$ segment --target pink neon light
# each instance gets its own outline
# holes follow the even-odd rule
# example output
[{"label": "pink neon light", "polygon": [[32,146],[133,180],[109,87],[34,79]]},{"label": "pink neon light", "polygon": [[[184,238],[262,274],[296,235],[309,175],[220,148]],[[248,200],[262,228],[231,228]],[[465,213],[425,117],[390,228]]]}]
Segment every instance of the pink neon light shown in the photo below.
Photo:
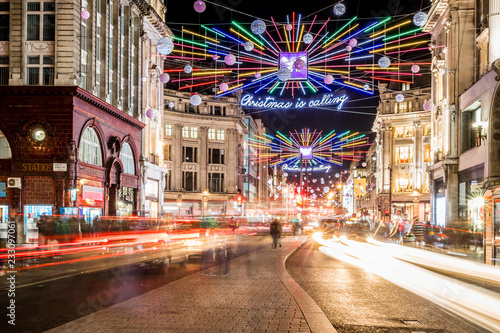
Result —
[{"label": "pink neon light", "polygon": [[389,44],[390,44],[403,41],[406,40],[414,38],[419,37],[430,34],[431,33],[424,33],[417,35],[408,37],[401,39],[388,43]]},{"label": "pink neon light", "polygon": [[204,60],[207,58],[194,58],[190,57],[174,56],[167,56],[159,55],[159,56],[167,58],[179,59],[183,59],[198,60]]},{"label": "pink neon light", "polygon": [[397,72],[388,72],[370,71],[365,71],[365,73],[380,74],[400,75],[402,76],[406,75],[411,76],[422,76],[422,74],[409,73]]},{"label": "pink neon light", "polygon": [[317,17],[317,15],[314,16],[316,17],[314,17],[310,27],[309,26],[309,30],[306,32],[309,33],[311,29],[314,24],[315,20]]},{"label": "pink neon light", "polygon": [[446,45],[443,45],[439,46],[434,46],[421,48],[406,50],[397,51],[389,52],[388,51],[387,55],[392,54],[396,54],[406,52],[416,51],[432,49],[437,48],[446,47]]},{"label": "pink neon light", "polygon": [[190,46],[182,44],[176,43],[172,43],[175,45],[188,48],[200,50],[205,51],[204,49],[198,47]]},{"label": "pink neon light", "polygon": [[[329,21],[330,19],[329,17],[327,20],[319,31],[314,37],[312,42],[308,46],[305,51],[309,48],[309,46],[313,45],[313,44],[315,40],[316,36],[319,36],[321,32]],[[311,55],[315,50],[321,46],[320,44],[316,49],[310,52]]]},{"label": "pink neon light", "polygon": [[171,82],[176,82],[189,81],[203,79],[218,77],[225,76],[222,74],[218,75],[216,75],[200,77],[192,78],[183,79],[179,79],[171,80]]},{"label": "pink neon light", "polygon": [[354,80],[367,83],[372,83],[372,81],[365,80],[361,79],[354,78],[341,75],[343,76],[340,77],[346,79],[350,80]]}]

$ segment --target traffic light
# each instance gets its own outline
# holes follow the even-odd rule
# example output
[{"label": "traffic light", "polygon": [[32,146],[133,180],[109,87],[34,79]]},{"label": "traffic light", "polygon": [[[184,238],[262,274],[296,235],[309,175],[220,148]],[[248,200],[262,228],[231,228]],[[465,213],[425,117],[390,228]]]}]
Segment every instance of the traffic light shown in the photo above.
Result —
[{"label": "traffic light", "polygon": [[381,206],[379,203],[378,207],[378,211],[381,212]]},{"label": "traffic light", "polygon": [[385,215],[388,216],[389,214],[389,209],[386,209],[385,211]]},{"label": "traffic light", "polygon": [[237,197],[237,203],[238,207],[241,207],[242,203],[242,197],[243,196],[239,195]]}]

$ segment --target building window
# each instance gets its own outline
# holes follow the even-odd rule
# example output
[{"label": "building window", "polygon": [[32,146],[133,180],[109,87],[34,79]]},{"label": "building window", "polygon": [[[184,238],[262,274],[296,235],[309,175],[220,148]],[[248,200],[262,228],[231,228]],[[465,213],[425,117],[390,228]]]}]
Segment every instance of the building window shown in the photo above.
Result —
[{"label": "building window", "polygon": [[98,166],[102,166],[102,160],[101,147],[99,139],[96,132],[93,128],[89,127],[85,129],[85,130],[82,136],[79,147],[79,159],[84,162],[90,164],[96,165]]},{"label": "building window", "polygon": [[410,88],[410,83],[402,83],[402,91],[406,91],[410,90],[411,86]]},{"label": "building window", "polygon": [[424,150],[424,162],[431,162],[431,145],[425,145]]},{"label": "building window", "polygon": [[225,133],[224,129],[218,129],[217,132],[217,140],[222,141],[226,140],[225,139]]},{"label": "building window", "polygon": [[0,56],[0,85],[8,85],[9,81],[9,56]]},{"label": "building window", "polygon": [[401,192],[409,191],[412,190],[412,174],[408,172],[403,172],[399,174],[399,178],[398,176],[395,181],[396,191]]},{"label": "building window", "polygon": [[431,134],[431,124],[425,124],[423,127],[423,135],[426,136],[430,136]]},{"label": "building window", "polygon": [[224,149],[213,148],[209,148],[209,164],[225,164],[225,162]]},{"label": "building window", "polygon": [[164,144],[163,149],[163,153],[164,161],[172,161],[172,145],[166,144]]},{"label": "building window", "polygon": [[209,173],[208,177],[209,187],[209,191],[213,193],[220,193],[224,192],[224,174],[222,173]]},{"label": "building window", "polygon": [[182,129],[182,137],[185,138],[189,138],[189,128],[188,126],[184,126]]},{"label": "building window", "polygon": [[165,135],[168,136],[172,136],[172,124],[165,124]]},{"label": "building window", "polygon": [[395,163],[412,163],[412,148],[408,146],[403,146],[401,147],[396,147],[395,150]]},{"label": "building window", "polygon": [[191,134],[190,137],[193,138],[197,138],[198,136],[198,128],[196,127],[191,127],[191,131],[190,129]]},{"label": "building window", "polygon": [[10,19],[9,14],[9,2],[4,2],[0,3],[0,41],[9,41],[9,23]]},{"label": "building window", "polygon": [[404,113],[411,112],[412,110],[412,102],[410,101],[406,102],[396,103],[394,105],[394,111],[396,113]]},{"label": "building window", "polygon": [[197,172],[183,172],[182,175],[182,187],[184,191],[196,191],[197,189]]},{"label": "building window", "polygon": [[4,132],[0,131],[0,159],[8,159],[12,158],[12,155],[10,146],[7,139],[3,133]]},{"label": "building window", "polygon": [[[54,85],[54,56],[27,56],[27,85]],[[42,58],[42,61],[39,59]]]},{"label": "building window", "polygon": [[128,143],[124,143],[120,153],[120,158],[122,162],[124,168],[123,173],[128,174],[134,175],[135,173],[134,162],[134,158],[131,147]]},{"label": "building window", "polygon": [[210,128],[208,131],[208,139],[211,140],[216,140],[216,130],[214,128]]},{"label": "building window", "polygon": [[414,127],[411,125],[407,125],[409,126],[405,126],[397,127],[395,131],[395,136],[396,138],[413,137],[414,135]]},{"label": "building window", "polygon": [[193,163],[197,163],[197,147],[192,147],[184,146],[183,149],[183,157],[182,161],[185,162]]},{"label": "building window", "polygon": [[168,191],[172,190],[171,183],[171,170],[167,170],[169,171],[165,174],[165,190]]},{"label": "building window", "polygon": [[27,2],[27,41],[37,41],[41,40],[46,41],[55,41],[55,2]]}]

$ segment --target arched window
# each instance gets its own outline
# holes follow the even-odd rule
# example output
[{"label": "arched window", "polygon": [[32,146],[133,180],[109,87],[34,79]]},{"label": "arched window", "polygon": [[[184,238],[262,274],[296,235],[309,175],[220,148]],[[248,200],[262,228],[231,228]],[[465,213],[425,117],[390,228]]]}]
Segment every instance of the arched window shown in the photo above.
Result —
[{"label": "arched window", "polygon": [[101,146],[97,135],[94,129],[90,127],[87,127],[84,132],[79,146],[79,159],[84,162],[98,166],[102,166],[102,161]]},{"label": "arched window", "polygon": [[123,173],[135,175],[134,161],[134,158],[131,147],[128,143],[124,143],[123,145],[119,156],[122,162],[124,169]]},{"label": "arched window", "polygon": [[7,139],[3,133],[4,132],[0,131],[0,159],[11,159],[12,157],[11,149]]}]

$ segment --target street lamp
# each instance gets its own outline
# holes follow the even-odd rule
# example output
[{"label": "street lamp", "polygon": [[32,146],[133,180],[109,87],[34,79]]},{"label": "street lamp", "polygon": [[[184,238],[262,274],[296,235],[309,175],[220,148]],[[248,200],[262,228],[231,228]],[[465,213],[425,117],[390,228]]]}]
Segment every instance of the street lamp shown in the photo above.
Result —
[{"label": "street lamp", "polygon": [[202,192],[202,208],[201,206],[202,210],[202,221],[204,221],[204,217],[205,205],[206,201],[207,203],[209,192],[206,190]]}]

